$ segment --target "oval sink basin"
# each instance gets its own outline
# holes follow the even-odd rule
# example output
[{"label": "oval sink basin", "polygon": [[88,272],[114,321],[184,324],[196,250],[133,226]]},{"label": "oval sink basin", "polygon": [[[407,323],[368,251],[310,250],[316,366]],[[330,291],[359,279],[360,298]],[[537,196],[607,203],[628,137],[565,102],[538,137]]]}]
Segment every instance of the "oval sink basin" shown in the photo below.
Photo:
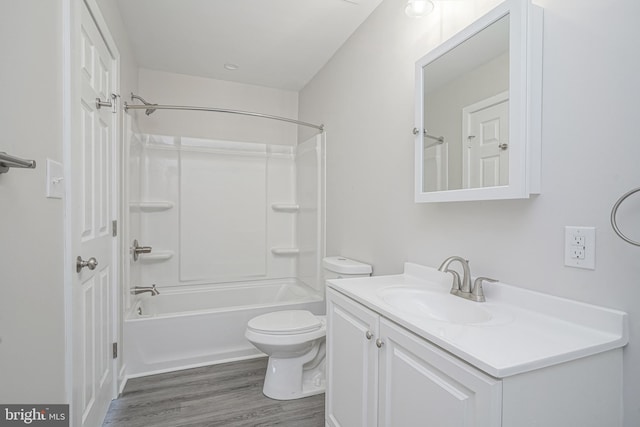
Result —
[{"label": "oval sink basin", "polygon": [[481,307],[476,303],[450,294],[409,287],[392,287],[390,288],[382,289],[378,294],[387,304],[405,313],[416,316],[425,316],[438,321],[461,324],[476,324],[490,321],[493,317],[491,313]]}]

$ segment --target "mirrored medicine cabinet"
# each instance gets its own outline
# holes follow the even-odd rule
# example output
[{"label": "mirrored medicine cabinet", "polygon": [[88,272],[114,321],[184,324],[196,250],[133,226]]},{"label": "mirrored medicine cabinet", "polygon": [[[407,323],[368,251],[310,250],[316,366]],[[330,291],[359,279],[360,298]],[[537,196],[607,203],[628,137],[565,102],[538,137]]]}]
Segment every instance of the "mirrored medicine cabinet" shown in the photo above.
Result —
[{"label": "mirrored medicine cabinet", "polygon": [[438,202],[526,198],[540,191],[541,90],[542,86],[542,9],[534,5],[528,0],[507,0],[432,50],[416,62],[415,197],[415,202]]}]

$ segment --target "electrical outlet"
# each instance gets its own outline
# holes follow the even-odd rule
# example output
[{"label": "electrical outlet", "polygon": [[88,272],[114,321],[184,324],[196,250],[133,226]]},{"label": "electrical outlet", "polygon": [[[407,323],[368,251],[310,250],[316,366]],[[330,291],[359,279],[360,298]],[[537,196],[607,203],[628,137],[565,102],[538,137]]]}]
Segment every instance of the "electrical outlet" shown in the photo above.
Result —
[{"label": "electrical outlet", "polygon": [[565,266],[588,269],[595,269],[595,227],[585,227],[565,226]]},{"label": "electrical outlet", "polygon": [[571,253],[570,255],[572,259],[583,260],[585,259],[585,247],[583,246],[577,246],[575,245],[571,247]]}]

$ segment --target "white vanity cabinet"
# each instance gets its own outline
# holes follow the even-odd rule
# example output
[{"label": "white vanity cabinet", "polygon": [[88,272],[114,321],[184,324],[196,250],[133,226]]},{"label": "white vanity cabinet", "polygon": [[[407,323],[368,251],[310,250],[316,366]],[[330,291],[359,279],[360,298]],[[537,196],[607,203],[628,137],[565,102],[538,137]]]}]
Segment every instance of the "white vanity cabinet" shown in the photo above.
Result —
[{"label": "white vanity cabinet", "polygon": [[374,343],[379,334],[379,315],[333,290],[327,289],[327,318],[326,359],[327,363],[326,422],[331,427],[371,427],[377,425],[378,377],[378,349]]},{"label": "white vanity cabinet", "polygon": [[[537,361],[535,351],[541,352],[540,348],[527,348],[529,368],[499,376],[491,376],[451,350],[434,345],[429,337],[412,330],[411,322],[405,321],[380,307],[373,296],[361,304],[355,295],[360,287],[367,290],[363,294],[375,294],[377,281],[388,280],[372,278],[367,281],[343,280],[340,287],[331,284],[327,291],[327,365],[326,424],[332,427],[408,427],[423,426],[446,427],[565,427],[570,426],[591,427],[622,426],[622,347],[617,347],[578,356],[562,356],[564,360],[544,366],[532,367]],[[539,338],[534,329],[522,327],[519,339],[513,338],[494,342],[495,349],[507,359],[522,343]],[[488,344],[479,336],[483,331],[479,328],[455,327],[456,333],[472,340],[479,350]],[[557,329],[549,328],[541,332],[548,342],[558,342]],[[563,341],[570,341],[588,330],[583,328],[563,337]],[[353,292],[354,297],[348,297],[333,287]],[[403,279],[399,276],[388,276],[396,283]],[[603,339],[615,339],[615,335],[604,334]],[[539,324],[546,322],[541,316]],[[580,306],[589,310],[594,307]]]},{"label": "white vanity cabinet", "polygon": [[497,427],[501,425],[501,402],[502,386],[501,382],[464,363],[401,327],[384,318],[380,318],[380,338],[382,345],[379,351],[378,426],[402,426],[431,425],[441,427]]},{"label": "white vanity cabinet", "polygon": [[444,427],[501,427],[501,406],[502,386],[501,382],[464,363],[421,338],[330,288],[327,293],[328,308],[327,343],[327,370],[326,422],[331,427],[414,426],[420,425]]}]

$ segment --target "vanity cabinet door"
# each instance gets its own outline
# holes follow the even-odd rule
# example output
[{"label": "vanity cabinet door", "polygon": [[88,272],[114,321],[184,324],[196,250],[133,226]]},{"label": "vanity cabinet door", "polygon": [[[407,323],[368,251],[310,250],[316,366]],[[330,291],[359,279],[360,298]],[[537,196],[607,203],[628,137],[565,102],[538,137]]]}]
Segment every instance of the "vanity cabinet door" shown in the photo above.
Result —
[{"label": "vanity cabinet door", "polygon": [[327,289],[327,358],[326,424],[333,427],[369,427],[377,425],[378,351],[375,342],[378,337],[379,318],[377,314],[335,291]]},{"label": "vanity cabinet door", "polygon": [[392,427],[413,426],[456,427],[497,427],[501,425],[502,382],[488,376],[395,324],[383,318],[380,321],[380,334],[383,344],[380,352],[379,417],[379,426]]}]

